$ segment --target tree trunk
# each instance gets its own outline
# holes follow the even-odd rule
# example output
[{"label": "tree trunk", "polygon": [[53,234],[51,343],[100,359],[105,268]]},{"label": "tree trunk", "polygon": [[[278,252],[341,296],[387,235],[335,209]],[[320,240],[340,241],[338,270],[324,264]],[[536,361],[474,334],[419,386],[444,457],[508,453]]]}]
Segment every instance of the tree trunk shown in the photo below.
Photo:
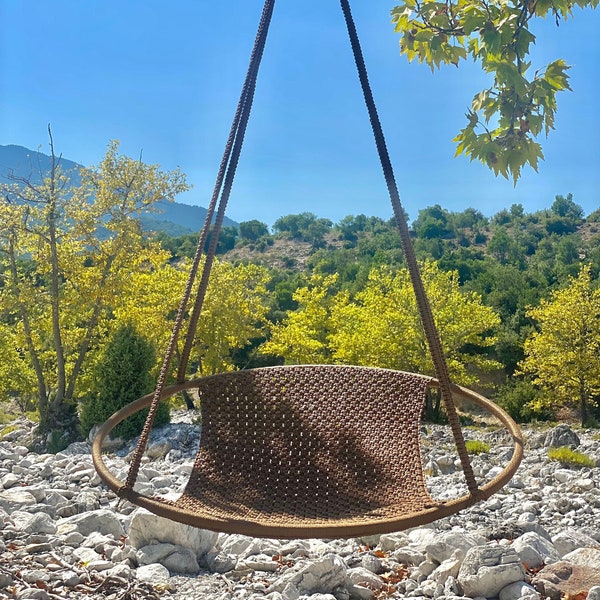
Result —
[{"label": "tree trunk", "polygon": [[588,395],[586,390],[585,381],[580,381],[580,403],[581,419],[581,423],[582,427],[585,427],[588,421]]}]

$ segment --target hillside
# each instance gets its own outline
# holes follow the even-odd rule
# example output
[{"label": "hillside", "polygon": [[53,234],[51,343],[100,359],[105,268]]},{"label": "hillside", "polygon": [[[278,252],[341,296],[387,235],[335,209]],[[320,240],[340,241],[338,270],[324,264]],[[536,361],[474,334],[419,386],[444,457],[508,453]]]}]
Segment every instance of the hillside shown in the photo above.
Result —
[{"label": "hillside", "polygon": [[[162,231],[171,236],[176,236],[194,233],[200,230],[206,216],[206,208],[175,202],[161,202],[158,207],[159,211],[148,211],[143,214],[140,220],[145,231]],[[51,158],[46,154],[16,145],[0,145],[0,182],[8,182],[12,176],[27,179],[35,184],[39,183],[51,165]],[[79,174],[82,165],[66,158],[61,158],[61,165],[63,172],[69,175],[74,185],[78,185],[80,181]],[[225,218],[224,225],[237,227],[238,224],[230,219]]]}]

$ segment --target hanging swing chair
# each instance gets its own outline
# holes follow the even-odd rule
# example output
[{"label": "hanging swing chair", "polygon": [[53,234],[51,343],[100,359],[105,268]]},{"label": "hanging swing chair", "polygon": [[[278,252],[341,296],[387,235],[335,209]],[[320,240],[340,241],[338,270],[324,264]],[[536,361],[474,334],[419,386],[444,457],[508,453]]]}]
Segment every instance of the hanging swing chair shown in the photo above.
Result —
[{"label": "hanging swing chair", "polygon": [[[429,523],[450,515],[494,494],[510,480],[521,462],[523,447],[521,432],[509,415],[486,398],[468,389],[452,384],[431,309],[423,286],[373,98],[348,0],[340,1],[392,205],[436,377],[372,367],[337,365],[300,365],[257,368],[186,380],[186,370],[216,250],[217,241],[238,162],[254,94],[256,81],[275,1],[266,0],[249,66],[212,197],[155,391],[122,408],[100,427],[92,446],[93,461],[102,480],[119,496],[158,515],[203,529],[271,538],[343,538],[397,531]],[[196,392],[200,401],[202,425],[199,450],[184,493],[175,501],[138,492],[134,488],[159,402],[187,390]],[[426,487],[419,440],[421,419],[426,395],[431,388],[439,389],[461,463],[468,492],[459,498],[443,501],[433,500]],[[470,401],[498,419],[510,434],[514,447],[511,459],[496,477],[482,485],[476,483],[454,402],[463,399]],[[103,460],[102,442],[121,421],[147,407],[150,411],[132,458],[125,483],[112,474]],[[184,317],[189,313],[189,324],[180,359],[176,385],[165,385]],[[191,312],[187,310],[201,264],[203,269]],[[204,261],[202,257],[212,222],[214,226]]]}]

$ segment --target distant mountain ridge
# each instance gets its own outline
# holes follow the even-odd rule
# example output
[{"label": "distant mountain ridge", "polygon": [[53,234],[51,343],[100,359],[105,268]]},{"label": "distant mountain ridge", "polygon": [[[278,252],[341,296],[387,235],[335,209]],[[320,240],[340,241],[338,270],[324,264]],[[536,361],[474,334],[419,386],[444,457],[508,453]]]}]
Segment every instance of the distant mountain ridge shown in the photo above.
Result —
[{"label": "distant mountain ridge", "polygon": [[[159,201],[153,210],[146,211],[139,217],[144,231],[161,231],[171,236],[177,236],[196,233],[200,230],[206,217],[207,208],[176,202]],[[7,182],[10,175],[29,179],[34,183],[39,183],[46,172],[51,168],[51,157],[41,152],[35,151],[19,145],[0,145],[0,182]],[[76,185],[78,182],[78,173],[82,165],[62,157],[61,164],[63,172],[71,174]],[[236,222],[226,217],[224,221],[224,226],[235,227],[239,226]]]}]

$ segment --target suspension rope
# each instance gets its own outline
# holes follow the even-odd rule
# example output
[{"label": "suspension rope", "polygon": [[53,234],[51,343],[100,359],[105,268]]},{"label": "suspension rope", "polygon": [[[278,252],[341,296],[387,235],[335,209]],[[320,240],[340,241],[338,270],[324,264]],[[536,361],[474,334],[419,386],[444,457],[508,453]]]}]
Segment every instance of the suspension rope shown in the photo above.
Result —
[{"label": "suspension rope", "polygon": [[451,385],[447,364],[443,351],[440,338],[434,320],[429,301],[426,294],[411,240],[405,213],[402,207],[393,170],[373,96],[360,43],[348,0],[340,0],[365,101],[368,111],[374,137],[400,236],[419,311],[445,407],[469,491],[474,497],[478,490],[470,461],[466,449],[462,431],[452,396]]},{"label": "suspension rope", "polygon": [[205,296],[211,267],[214,260],[218,238],[238,163],[249,118],[259,69],[276,0],[266,0],[263,9],[248,69],[228,139],[219,169],[215,186],[204,224],[201,232],[190,272],[174,324],[170,340],[166,350],[149,412],[131,461],[127,479],[120,493],[124,498],[133,488],[138,476],[143,454],[147,445],[150,432],[162,397],[171,363],[177,347],[177,343],[187,307],[197,275],[201,259],[215,211],[217,200],[220,196],[219,204],[208,251],[205,259],[199,288],[190,320],[187,337],[181,359],[177,378],[184,377],[199,316]]}]

